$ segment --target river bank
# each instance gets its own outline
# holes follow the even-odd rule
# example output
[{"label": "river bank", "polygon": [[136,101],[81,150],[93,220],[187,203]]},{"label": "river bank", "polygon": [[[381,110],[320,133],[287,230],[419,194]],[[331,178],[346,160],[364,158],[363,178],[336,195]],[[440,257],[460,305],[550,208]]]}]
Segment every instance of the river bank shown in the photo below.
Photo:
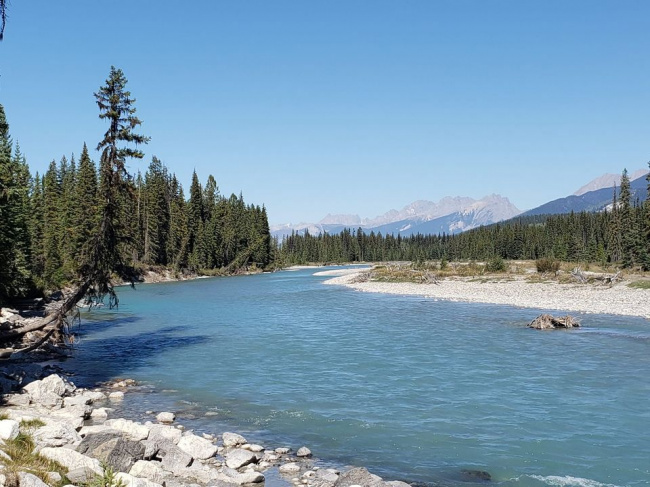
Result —
[{"label": "river bank", "polygon": [[[353,485],[371,485],[379,487],[409,487],[405,482],[386,482],[362,468],[351,468],[342,473],[338,469],[320,467],[307,447],[280,446],[271,448],[248,442],[242,435],[230,432],[195,433],[177,422],[174,412],[145,411],[150,421],[140,422],[113,415],[127,394],[138,387],[135,381],[128,379],[115,380],[90,389],[78,388],[61,374],[48,374],[48,368],[41,369],[46,378],[35,380],[28,378],[39,373],[38,364],[28,364],[22,372],[19,367],[12,367],[25,383],[20,391],[2,396],[0,416],[0,486],[29,485],[36,487],[47,485],[79,485],[112,474],[127,487],[173,487],[187,485],[230,487],[243,485],[339,487]],[[30,436],[34,445],[34,452],[49,460],[57,461],[63,468],[33,469],[12,457],[14,442],[19,434]]]},{"label": "river bank", "polygon": [[550,281],[540,282],[531,282],[526,276],[510,275],[506,278],[494,277],[479,279],[468,277],[447,277],[435,283],[423,284],[404,282],[385,282],[365,281],[360,278],[363,271],[347,270],[342,272],[326,271],[315,275],[323,275],[336,276],[324,282],[329,285],[341,285],[362,292],[419,296],[439,300],[504,305],[525,308],[560,310],[569,312],[607,314],[642,317],[650,320],[650,290],[629,287],[625,281],[610,286],[599,284],[562,284]]}]

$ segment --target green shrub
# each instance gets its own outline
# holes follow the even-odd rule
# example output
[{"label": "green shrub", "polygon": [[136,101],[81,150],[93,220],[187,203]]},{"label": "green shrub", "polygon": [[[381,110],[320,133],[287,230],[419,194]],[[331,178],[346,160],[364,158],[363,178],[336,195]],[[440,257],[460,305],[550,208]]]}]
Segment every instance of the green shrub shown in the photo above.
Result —
[{"label": "green shrub", "polygon": [[550,258],[544,258],[536,260],[536,266],[537,272],[542,273],[546,273],[550,272],[555,273],[560,270],[560,261]]},{"label": "green shrub", "polygon": [[500,256],[495,256],[487,262],[485,267],[488,272],[503,272],[507,270],[507,266],[505,260]]}]

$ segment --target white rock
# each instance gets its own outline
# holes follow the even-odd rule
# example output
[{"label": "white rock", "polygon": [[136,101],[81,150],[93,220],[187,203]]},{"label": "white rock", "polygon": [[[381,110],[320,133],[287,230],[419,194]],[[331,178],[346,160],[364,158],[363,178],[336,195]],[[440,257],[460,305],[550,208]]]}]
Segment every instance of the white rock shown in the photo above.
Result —
[{"label": "white rock", "polygon": [[130,475],[136,477],[145,478],[153,482],[161,484],[165,481],[166,473],[160,466],[160,462],[139,460],[132,467],[129,472]]},{"label": "white rock", "polygon": [[66,391],[66,384],[61,377],[55,374],[52,374],[41,381],[44,388],[49,391],[54,393],[59,396],[63,396]]},{"label": "white rock", "polygon": [[69,470],[73,470],[79,468],[87,469],[98,475],[102,475],[103,471],[101,466],[99,460],[91,458],[73,450],[65,448],[55,448],[48,447],[41,449],[40,454],[44,457],[57,462]]},{"label": "white rock", "polygon": [[175,418],[176,418],[174,414],[170,412],[160,412],[156,417],[157,421],[164,424],[170,424],[174,422]]},{"label": "white rock", "polygon": [[88,436],[86,435],[100,433],[108,431],[119,431],[108,426],[104,425],[91,425],[89,426],[83,426],[79,431],[79,435],[83,437]]},{"label": "white rock", "polygon": [[156,483],[144,478],[138,478],[126,473],[120,472],[115,475],[115,478],[118,482],[121,481],[125,487],[162,487],[162,484]]},{"label": "white rock", "polygon": [[123,432],[131,439],[135,441],[139,441],[147,439],[150,431],[148,427],[139,423],[132,421],[120,418],[116,419],[105,421],[104,425]]},{"label": "white rock", "polygon": [[236,470],[226,467],[221,470],[221,472],[214,475],[214,479],[232,483],[233,482],[242,485],[242,484],[261,483],[265,481],[264,477],[261,473],[252,471],[240,473]]},{"label": "white rock", "polygon": [[281,447],[283,448],[276,448],[275,451],[276,453],[281,455],[288,454],[291,450],[292,449],[285,447]]},{"label": "white rock", "polygon": [[309,448],[302,446],[304,447],[299,448],[299,449],[296,454],[297,457],[301,457],[303,458],[312,456],[312,453]]},{"label": "white rock", "polygon": [[83,406],[91,404],[92,400],[88,397],[83,395],[75,395],[77,396],[65,397],[63,401],[63,407],[78,406]]},{"label": "white rock", "polygon": [[258,461],[258,458],[256,454],[247,450],[241,449],[236,449],[230,452],[226,456],[226,464],[229,468],[238,469],[242,467]]},{"label": "white rock", "polygon": [[83,395],[89,398],[92,402],[93,403],[103,401],[107,399],[107,398],[106,394],[100,391],[84,391]]},{"label": "white rock", "polygon": [[11,440],[15,439],[18,435],[20,430],[18,422],[13,420],[8,419],[6,420],[0,420],[0,439],[5,440]]},{"label": "white rock", "polygon": [[222,436],[223,441],[223,445],[227,447],[231,447],[245,444],[247,443],[246,439],[242,436],[238,434],[229,432],[225,432]]},{"label": "white rock", "polygon": [[301,469],[300,465],[294,462],[290,462],[282,465],[279,468],[279,472],[282,473],[289,474],[293,474],[298,473]]},{"label": "white rock", "polygon": [[214,456],[217,451],[217,447],[207,440],[193,434],[189,434],[182,437],[178,443],[179,448],[195,458],[204,460]]},{"label": "white rock", "polygon": [[30,473],[22,472],[18,473],[20,487],[48,487],[48,485],[35,475]]},{"label": "white rock", "polygon": [[265,449],[260,445],[256,444],[244,444],[246,445],[242,445],[241,448],[252,451],[253,452],[261,452]]},{"label": "white rock", "polygon": [[59,447],[68,444],[72,444],[80,442],[82,439],[73,426],[66,422],[58,422],[60,423],[49,424],[39,428],[32,433],[32,436],[36,444],[41,447]]},{"label": "white rock", "polygon": [[111,408],[99,407],[101,408],[96,408],[91,411],[91,418],[96,419],[106,419],[108,416],[108,412]]},{"label": "white rock", "polygon": [[108,397],[110,401],[120,401],[124,399],[124,393],[120,391],[115,391],[117,392],[111,392]]},{"label": "white rock", "polygon": [[[11,461],[11,457],[6,453],[2,450],[0,450],[0,459],[2,459]],[[4,442],[0,443],[0,444],[4,444]],[[0,470],[2,469],[1,467]]]},{"label": "white rock", "polygon": [[172,426],[159,424],[151,424],[150,428],[149,439],[152,440],[159,438],[163,438],[171,441],[175,444],[178,444],[182,436],[182,431]]},{"label": "white rock", "polygon": [[[51,389],[60,390],[54,380],[50,380],[48,383],[44,383],[45,379],[42,381],[34,381],[26,385],[23,390],[27,392],[31,401],[40,405],[51,408],[61,408],[63,401],[61,394],[54,393]],[[65,386],[63,386],[63,391],[65,391]]]}]

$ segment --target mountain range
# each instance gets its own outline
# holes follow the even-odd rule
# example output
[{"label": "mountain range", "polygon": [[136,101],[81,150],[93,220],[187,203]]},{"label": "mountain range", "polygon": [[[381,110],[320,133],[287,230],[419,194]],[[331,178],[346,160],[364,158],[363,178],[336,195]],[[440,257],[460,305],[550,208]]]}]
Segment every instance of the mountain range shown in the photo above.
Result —
[{"label": "mountain range", "polygon": [[[585,211],[601,211],[611,205],[614,185],[620,184],[620,175],[612,174],[605,174],[584,185],[572,195],[551,201],[533,209],[522,212],[505,197],[494,194],[486,196],[478,200],[467,197],[445,197],[437,202],[418,200],[398,210],[393,209],[372,219],[348,214],[329,214],[317,223],[309,223],[276,225],[271,227],[272,235],[281,239],[293,232],[302,233],[318,234],[326,232],[331,234],[338,233],[347,228],[354,229],[361,228],[367,233],[371,232],[407,236],[418,234],[455,234],[478,227],[510,219],[520,215],[554,214]],[[631,182],[632,199],[646,200],[647,196],[646,170],[639,170],[632,173]]]}]

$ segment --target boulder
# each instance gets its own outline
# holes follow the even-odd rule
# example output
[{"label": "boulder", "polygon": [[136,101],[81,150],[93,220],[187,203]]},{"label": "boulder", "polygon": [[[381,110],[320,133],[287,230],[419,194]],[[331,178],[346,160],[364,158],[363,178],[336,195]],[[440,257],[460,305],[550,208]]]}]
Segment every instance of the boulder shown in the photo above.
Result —
[{"label": "boulder", "polygon": [[66,422],[51,422],[48,424],[35,430],[32,434],[33,439],[37,446],[41,447],[60,447],[64,445],[75,444],[81,442],[82,439],[73,426]]},{"label": "boulder", "polygon": [[5,420],[0,420],[0,439],[5,440],[13,440],[18,436],[19,432],[19,423],[16,421],[7,419]]},{"label": "boulder", "polygon": [[115,474],[116,481],[121,483],[124,487],[162,487],[162,485],[151,481],[147,479],[135,477],[129,474],[122,472]]},{"label": "boulder", "polygon": [[123,438],[122,436],[116,436],[109,433],[101,433],[94,435],[89,435],[82,441],[78,448],[79,451],[99,460],[104,464],[111,466],[117,471],[128,472],[136,461],[142,459],[144,454],[145,448],[141,443]]},{"label": "boulder", "polygon": [[236,470],[226,467],[213,477],[217,480],[230,483],[234,483],[238,485],[257,483],[261,483],[265,481],[264,477],[261,473],[252,471],[241,473]]},{"label": "boulder", "polygon": [[284,455],[288,454],[291,450],[290,448],[286,447],[282,447],[280,448],[276,448],[274,452],[280,455]]},{"label": "boulder", "polygon": [[99,419],[97,420],[106,419],[108,416],[108,411],[109,409],[104,407],[100,407],[92,410],[90,415],[91,419]]},{"label": "boulder", "polygon": [[149,435],[149,428],[146,426],[136,422],[120,418],[111,420],[105,421],[104,425],[122,431],[131,439],[135,441],[139,441],[146,440]]},{"label": "boulder", "polygon": [[[63,402],[62,396],[65,391],[65,385],[60,377],[54,375],[42,380],[36,380],[24,386],[23,390],[27,392],[32,402],[49,408],[59,408],[62,406]],[[53,376],[53,380],[49,378]]]},{"label": "boulder", "polygon": [[173,423],[175,419],[175,415],[173,413],[169,412],[160,412],[156,417],[157,421],[163,424],[169,424]]},{"label": "boulder", "polygon": [[306,458],[311,457],[312,455],[312,453],[310,449],[306,447],[302,446],[304,447],[299,448],[296,454],[297,457]]},{"label": "boulder", "polygon": [[316,472],[316,477],[323,480],[327,482],[335,483],[338,479],[339,475],[328,469],[321,469]]},{"label": "boulder", "polygon": [[63,407],[67,408],[71,406],[83,406],[92,404],[92,400],[88,396],[84,395],[75,395],[77,396],[65,397],[63,401]]},{"label": "boulder", "polygon": [[3,395],[0,401],[3,405],[8,406],[13,406],[24,407],[30,405],[30,399],[29,394],[9,394]]},{"label": "boulder", "polygon": [[92,403],[100,402],[106,400],[107,398],[106,394],[100,391],[84,391],[82,395],[88,398],[92,401]]},{"label": "boulder", "polygon": [[122,432],[110,429],[108,430],[105,429],[99,432],[86,434],[85,436],[76,449],[79,453],[91,455],[91,452],[105,443],[116,438],[122,438]]},{"label": "boulder", "polygon": [[178,444],[182,436],[182,431],[172,426],[159,424],[152,424],[150,427],[150,431],[148,439],[154,439],[161,438],[166,439],[171,441],[175,444]]},{"label": "boulder", "polygon": [[364,487],[384,487],[385,485],[381,477],[370,473],[366,468],[360,467],[358,468],[354,468],[340,475],[339,478],[335,484],[336,487],[349,487],[355,485],[360,485]]},{"label": "boulder", "polygon": [[195,458],[204,460],[213,457],[217,451],[217,447],[209,441],[193,434],[187,434],[182,437],[178,443],[178,447],[190,455]]},{"label": "boulder", "polygon": [[62,378],[55,374],[53,374],[46,377],[40,381],[42,385],[46,390],[55,394],[59,396],[63,396],[66,392],[66,384]]},{"label": "boulder", "polygon": [[131,467],[128,473],[135,477],[145,478],[155,483],[163,484],[167,475],[164,470],[160,466],[160,462],[139,460]]},{"label": "boulder", "polygon": [[20,487],[48,487],[48,485],[35,475],[30,473],[22,472],[18,473]]},{"label": "boulder", "polygon": [[96,472],[84,467],[80,467],[69,470],[66,476],[71,483],[75,485],[80,485],[89,484],[96,478],[98,474]]},{"label": "boulder", "polygon": [[116,433],[118,436],[122,434],[121,430],[114,429],[108,426],[101,424],[102,425],[97,425],[83,426],[79,431],[80,436],[84,437],[93,434],[108,432]]},{"label": "boulder", "polygon": [[236,449],[226,454],[226,465],[230,468],[234,469],[238,469],[244,466],[248,465],[252,463],[257,463],[259,460],[258,456],[254,453],[250,451],[242,449]]},{"label": "boulder", "polygon": [[241,448],[252,451],[253,452],[260,452],[264,451],[264,447],[260,445],[256,444],[245,444],[241,446]]},{"label": "boulder", "polygon": [[291,463],[286,463],[282,465],[278,469],[280,473],[285,474],[296,474],[300,472],[301,468],[299,464],[294,462],[289,462]]},{"label": "boulder", "polygon": [[[169,440],[160,439],[158,440],[144,442],[146,447],[145,454],[145,458],[151,458],[154,456],[158,458],[162,458],[161,464],[162,468],[170,472],[175,473],[180,471],[187,467],[191,464],[193,459],[191,455],[180,449],[179,447]],[[151,451],[155,451],[151,457],[147,456]]]},{"label": "boulder", "polygon": [[112,401],[120,401],[124,399],[124,393],[120,391],[115,391],[117,392],[112,392],[108,395],[108,399]]},{"label": "boulder", "polygon": [[242,436],[238,434],[229,432],[226,432],[222,434],[223,444],[226,447],[232,447],[245,444],[247,443],[246,439]]},{"label": "boulder", "polygon": [[79,469],[84,469],[101,476],[103,473],[99,460],[88,457],[76,451],[65,448],[55,448],[48,447],[41,449],[40,454],[44,457],[57,462],[69,470]]}]

